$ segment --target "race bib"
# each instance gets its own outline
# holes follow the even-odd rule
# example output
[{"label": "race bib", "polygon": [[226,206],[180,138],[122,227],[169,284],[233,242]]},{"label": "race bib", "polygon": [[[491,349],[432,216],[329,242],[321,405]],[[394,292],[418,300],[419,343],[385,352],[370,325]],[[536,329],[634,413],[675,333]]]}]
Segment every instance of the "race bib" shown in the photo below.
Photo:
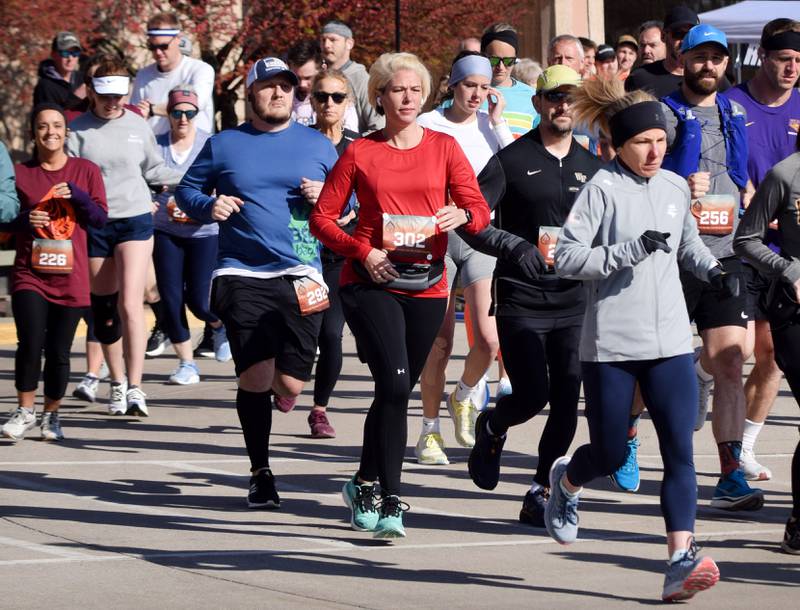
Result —
[{"label": "race bib", "polygon": [[71,240],[68,239],[58,240],[36,238],[33,241],[31,262],[33,270],[46,274],[70,274],[73,268],[73,250]]},{"label": "race bib", "polygon": [[733,232],[734,215],[738,207],[737,203],[731,195],[707,195],[694,201],[691,208],[692,213],[697,223],[700,235],[727,235]]},{"label": "race bib", "polygon": [[167,212],[170,222],[184,223],[197,224],[193,220],[186,215],[177,205],[174,197],[170,197],[166,205]]},{"label": "race bib", "polygon": [[304,277],[294,280],[293,284],[296,294],[301,315],[305,316],[326,310],[330,306],[327,288],[316,281],[309,277]]},{"label": "race bib", "polygon": [[437,218],[433,216],[395,215],[383,213],[383,248],[388,252],[418,260],[432,260],[430,239],[436,234]]},{"label": "race bib", "polygon": [[540,226],[537,245],[539,250],[547,265],[552,267],[554,264],[554,254],[561,228],[556,226]]}]

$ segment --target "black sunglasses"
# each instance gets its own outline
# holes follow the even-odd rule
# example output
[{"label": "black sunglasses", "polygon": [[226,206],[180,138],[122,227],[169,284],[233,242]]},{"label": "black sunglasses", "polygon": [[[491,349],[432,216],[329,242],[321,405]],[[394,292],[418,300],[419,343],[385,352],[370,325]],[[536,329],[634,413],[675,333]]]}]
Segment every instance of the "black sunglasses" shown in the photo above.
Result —
[{"label": "black sunglasses", "polygon": [[153,52],[157,50],[163,51],[167,50],[171,43],[167,43],[159,44],[148,43],[147,47],[149,51]]},{"label": "black sunglasses", "polygon": [[553,103],[561,103],[565,101],[568,102],[572,99],[570,93],[561,91],[545,91],[542,95],[548,102]]},{"label": "black sunglasses", "polygon": [[323,104],[327,102],[330,97],[334,103],[338,105],[343,103],[347,98],[347,94],[339,92],[330,93],[322,91],[317,91],[313,93],[313,97],[318,103]]},{"label": "black sunglasses", "polygon": [[169,112],[171,117],[176,120],[180,120],[182,116],[186,116],[187,120],[191,120],[198,114],[198,110],[180,110],[174,109]]},{"label": "black sunglasses", "polygon": [[76,57],[80,57],[81,53],[81,51],[77,49],[73,50],[63,50],[59,51],[59,53],[60,57],[65,58]]},{"label": "black sunglasses", "polygon": [[510,67],[517,63],[517,57],[509,57],[489,56],[488,58],[492,67],[496,67],[502,62],[506,67]]}]

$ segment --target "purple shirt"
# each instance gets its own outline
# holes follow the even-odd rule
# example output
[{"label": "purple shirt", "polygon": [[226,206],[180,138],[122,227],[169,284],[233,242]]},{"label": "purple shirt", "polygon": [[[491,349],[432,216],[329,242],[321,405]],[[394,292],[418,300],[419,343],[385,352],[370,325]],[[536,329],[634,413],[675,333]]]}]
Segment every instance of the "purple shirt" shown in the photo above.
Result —
[{"label": "purple shirt", "polygon": [[748,175],[756,189],[770,168],[796,151],[798,132],[800,128],[800,91],[793,89],[789,100],[780,106],[772,107],[761,104],[752,97],[747,87],[747,83],[743,83],[725,92],[725,96],[741,104],[746,109],[747,115],[746,128],[749,148]]}]

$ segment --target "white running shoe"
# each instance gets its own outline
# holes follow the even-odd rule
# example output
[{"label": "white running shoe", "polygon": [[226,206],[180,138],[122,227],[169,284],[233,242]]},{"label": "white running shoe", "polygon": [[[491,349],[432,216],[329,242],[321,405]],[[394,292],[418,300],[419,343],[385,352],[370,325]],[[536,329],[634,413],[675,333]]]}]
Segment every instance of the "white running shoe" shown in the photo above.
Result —
[{"label": "white running shoe", "polygon": [[455,391],[449,395],[447,402],[447,407],[455,429],[455,436],[458,444],[469,449],[475,445],[475,422],[476,418],[475,413],[476,409],[469,397],[463,401],[455,401]]},{"label": "white running shoe", "polygon": [[438,433],[433,432],[426,434],[421,434],[415,449],[415,453],[418,463],[428,465],[445,465],[450,463],[446,455],[444,442],[442,436]]},{"label": "white running shoe", "polygon": [[60,425],[59,416],[57,412],[43,412],[41,419],[41,438],[45,441],[60,441],[64,439],[63,431]]},{"label": "white running shoe", "polygon": [[27,408],[19,407],[12,412],[10,417],[7,422],[3,425],[1,431],[3,436],[17,441],[22,439],[27,431],[34,427],[36,423],[36,418],[35,411],[26,409]]},{"label": "white running shoe", "polygon": [[92,375],[87,374],[75,388],[72,393],[72,396],[80,400],[92,403],[96,400],[97,392],[100,380]]},{"label": "white running shoe", "polygon": [[772,473],[768,468],[760,464],[757,460],[753,450],[745,450],[743,449],[740,456],[740,466],[744,474],[746,480],[753,481],[763,481],[772,479]]},{"label": "white running shoe", "polygon": [[110,385],[110,390],[108,410],[109,414],[114,416],[125,415],[127,411],[127,403],[126,399],[127,385],[127,381],[119,383],[112,382]]},{"label": "white running shoe", "polygon": [[149,414],[145,399],[146,395],[137,385],[128,389],[126,393],[127,406],[126,415],[142,417],[148,417]]},{"label": "white running shoe", "polygon": [[[698,374],[697,378],[698,386],[698,408],[694,430],[699,431],[703,426],[706,420],[709,406],[709,398],[714,385],[713,379],[708,381],[703,380]],[[700,357],[702,347],[697,347],[694,352],[694,362],[697,363]]]},{"label": "white running shoe", "polygon": [[180,362],[178,367],[170,376],[168,382],[169,384],[178,385],[185,385],[196,384],[200,382],[199,370],[194,362]]}]

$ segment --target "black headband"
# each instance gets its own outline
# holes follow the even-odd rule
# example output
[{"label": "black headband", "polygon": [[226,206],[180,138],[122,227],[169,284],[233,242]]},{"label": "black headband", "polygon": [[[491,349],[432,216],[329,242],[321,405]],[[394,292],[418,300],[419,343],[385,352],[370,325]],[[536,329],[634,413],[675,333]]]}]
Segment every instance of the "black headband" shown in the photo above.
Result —
[{"label": "black headband", "polygon": [[666,131],[666,118],[661,104],[656,101],[647,101],[632,105],[618,112],[610,119],[609,126],[611,131],[612,143],[615,148],[619,148],[629,139],[640,133],[652,129],[661,129]]},{"label": "black headband", "polygon": [[517,53],[518,51],[518,37],[515,31],[509,30],[505,30],[497,32],[490,32],[483,35],[481,39],[481,51],[483,52],[492,41],[500,41],[508,44],[512,46]]},{"label": "black headband", "polygon": [[791,31],[787,31],[768,37],[762,46],[766,51],[781,50],[788,50],[800,51],[800,32]]}]

